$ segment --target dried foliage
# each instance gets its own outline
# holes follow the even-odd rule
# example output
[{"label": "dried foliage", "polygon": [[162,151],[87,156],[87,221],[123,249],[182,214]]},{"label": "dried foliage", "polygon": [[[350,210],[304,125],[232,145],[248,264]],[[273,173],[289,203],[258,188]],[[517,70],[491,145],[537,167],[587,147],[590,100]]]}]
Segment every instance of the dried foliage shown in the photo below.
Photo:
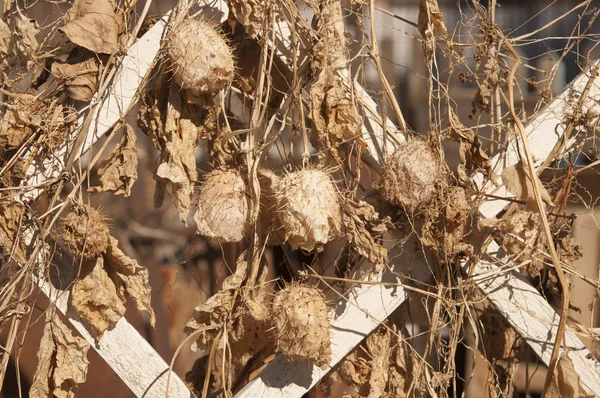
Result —
[{"label": "dried foliage", "polygon": [[[579,174],[598,171],[598,108],[584,103],[592,88],[550,111],[565,136],[538,173],[531,172],[532,152],[520,134],[531,113],[549,102],[563,71],[538,60],[556,56],[565,65],[590,70],[583,45],[598,46],[597,6],[586,0],[538,29],[531,24],[559,6],[549,4],[520,27],[496,16],[506,6],[500,3],[419,1],[410,13],[400,15],[394,2],[323,0],[290,1],[230,0],[226,2],[182,2],[160,23],[148,8],[129,0],[53,2],[5,2],[0,17],[0,325],[4,332],[0,386],[4,382],[9,355],[18,355],[22,328],[36,326],[29,311],[37,306],[35,284],[62,297],[48,306],[31,397],[72,397],[76,386],[86,381],[88,344],[63,324],[57,309],[81,320],[97,343],[132,309],[146,312],[139,322],[143,331],[174,315],[162,304],[151,303],[153,274],[164,264],[182,264],[204,299],[178,317],[190,320],[185,324],[170,323],[172,340],[187,336],[189,367],[185,380],[197,396],[232,396],[250,382],[270,384],[260,373],[279,354],[291,362],[333,371],[318,384],[325,395],[367,397],[459,396],[473,383],[471,370],[458,367],[458,355],[482,361],[489,371],[482,396],[516,396],[516,373],[528,354],[516,327],[521,317],[503,317],[498,298],[481,296],[485,280],[527,280],[555,308],[566,308],[570,286],[562,271],[598,289],[598,281],[575,266],[583,251],[572,235],[576,225],[566,206],[577,202],[593,215],[598,193]],[[385,321],[367,312],[352,322],[379,326],[336,365],[346,343],[338,336],[351,307],[362,307],[358,288],[394,289],[394,304],[405,303]],[[567,352],[551,365],[545,397],[585,396],[586,391]],[[134,98],[115,98],[131,76],[147,66],[124,61],[146,50],[144,32],[165,23],[158,53]],[[579,318],[572,323],[595,344],[598,332]],[[477,211],[495,201],[510,203],[501,213]],[[55,7],[57,14],[34,17],[36,4]],[[560,21],[573,32],[549,35]],[[483,275],[477,272],[478,260],[485,258],[490,269]],[[501,246],[501,253],[485,253],[493,239]],[[220,23],[209,13],[227,4]],[[154,180],[154,209],[145,197]],[[161,338],[162,324],[149,340]],[[516,152],[519,160],[503,161]],[[129,49],[140,38],[136,52]]]},{"label": "dried foliage", "polygon": [[75,397],[74,390],[77,385],[85,382],[89,363],[87,356],[90,345],[81,337],[72,335],[71,331],[55,313],[48,311],[42,339],[38,353],[38,366],[35,373],[29,396],[33,398],[45,398],[49,397],[66,398]]}]

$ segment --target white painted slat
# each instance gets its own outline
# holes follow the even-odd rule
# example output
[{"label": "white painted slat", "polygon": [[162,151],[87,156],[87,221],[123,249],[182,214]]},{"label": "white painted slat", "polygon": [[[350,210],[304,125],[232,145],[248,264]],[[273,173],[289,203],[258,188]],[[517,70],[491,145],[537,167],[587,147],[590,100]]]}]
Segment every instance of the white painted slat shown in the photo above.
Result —
[{"label": "white painted slat", "polygon": [[[476,265],[473,277],[477,286],[521,336],[524,340],[545,364],[549,364],[556,337],[560,316],[554,309],[519,272],[499,273],[498,267],[514,268],[514,264],[505,257],[499,260],[504,255],[496,243],[492,242],[488,248],[486,257]],[[594,360],[594,357],[577,336],[568,327],[565,333],[565,343],[568,348],[568,354],[580,379],[582,385],[589,395],[600,397],[600,363]]]}]

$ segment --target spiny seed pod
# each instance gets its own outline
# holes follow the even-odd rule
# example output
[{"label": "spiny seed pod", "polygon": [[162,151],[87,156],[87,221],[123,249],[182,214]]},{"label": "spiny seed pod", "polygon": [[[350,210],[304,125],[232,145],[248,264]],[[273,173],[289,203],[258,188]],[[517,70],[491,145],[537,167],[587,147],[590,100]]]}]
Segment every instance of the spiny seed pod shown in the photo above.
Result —
[{"label": "spiny seed pod", "polygon": [[403,207],[408,213],[412,213],[420,207],[428,203],[435,197],[436,191],[435,183],[442,174],[436,156],[426,142],[414,139],[414,140],[400,144],[397,149],[387,161],[382,175],[380,191],[383,199],[390,203]]},{"label": "spiny seed pod", "polygon": [[62,229],[62,236],[66,251],[74,258],[92,259],[101,255],[107,248],[110,242],[109,229],[102,215],[95,209],[87,204],[82,206],[78,206],[69,212],[63,220]]},{"label": "spiny seed pod", "polygon": [[294,283],[280,291],[275,295],[272,306],[277,334],[277,346],[279,351],[291,361],[307,359],[314,361],[317,366],[324,367],[329,364],[331,357],[328,310],[324,296],[320,290],[312,286]]},{"label": "spiny seed pod", "polygon": [[293,249],[301,248],[306,251],[311,251],[317,247],[318,251],[326,243],[339,234],[341,221],[340,206],[336,187],[330,176],[321,170],[311,169],[305,169],[288,174],[280,180],[276,196],[278,217],[282,225],[285,241],[290,243]]},{"label": "spiny seed pod", "polygon": [[221,242],[237,242],[242,240],[248,228],[248,222],[249,208],[246,182],[238,170],[232,170],[216,169],[206,175],[205,180],[200,189],[197,211],[194,216],[197,226],[197,233]]},{"label": "spiny seed pod", "polygon": [[182,89],[188,90],[195,94],[212,93],[218,91],[232,82],[234,73],[234,63],[232,53],[224,38],[209,24],[197,19],[191,19],[183,22],[173,29],[167,41],[167,53],[171,63],[175,79]]}]

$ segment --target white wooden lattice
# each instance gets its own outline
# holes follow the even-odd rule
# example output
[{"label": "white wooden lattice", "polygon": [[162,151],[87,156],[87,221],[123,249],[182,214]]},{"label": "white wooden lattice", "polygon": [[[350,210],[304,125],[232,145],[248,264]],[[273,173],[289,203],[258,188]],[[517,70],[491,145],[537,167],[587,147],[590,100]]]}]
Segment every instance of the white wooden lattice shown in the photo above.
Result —
[{"label": "white wooden lattice", "polygon": [[[550,306],[517,272],[511,271],[495,278],[485,278],[500,265],[511,268],[512,264],[505,260],[498,260],[497,246],[491,245],[488,251],[490,257],[475,265],[474,280],[477,285],[541,358],[547,364],[552,350],[558,316]],[[69,320],[92,345],[138,397],[164,396],[167,365],[160,357],[124,318],[96,344],[74,314],[67,314]],[[355,286],[347,296],[348,302],[339,305],[346,310],[336,316],[332,326],[332,366],[338,362],[406,299],[408,291],[400,285],[392,288],[381,285],[362,285]],[[83,153],[122,117],[122,110],[127,109],[158,49],[165,25],[163,19],[130,48],[115,86],[116,90],[108,97],[97,115],[98,123],[88,137]],[[279,356],[239,393],[239,397],[300,397],[320,380],[326,372],[307,364],[289,363]],[[528,125],[527,131],[538,164],[545,159],[559,139],[566,104],[573,94],[582,92],[589,77],[581,74],[570,87]],[[596,363],[586,358],[589,352],[575,335],[569,332],[566,339],[575,368],[581,376],[582,383],[588,392],[600,396],[600,378]],[[363,130],[370,146],[377,145],[378,149],[370,154],[376,157],[382,153],[383,130],[375,103],[358,84],[353,84],[366,110],[368,125]],[[429,276],[427,266],[411,259],[401,257],[389,266],[398,273],[412,269],[414,279],[425,280]],[[45,167],[49,172],[42,174],[37,171],[28,182],[29,186],[53,180],[62,169]],[[186,397],[192,395],[180,379],[173,375],[171,379],[170,397]],[[66,312],[66,293],[53,291],[48,285],[41,283],[43,291],[57,301],[57,308]],[[486,216],[493,216],[504,207],[505,203],[487,202],[480,209]],[[510,152],[495,157],[497,171],[516,162]],[[598,106],[599,83],[597,78],[589,99],[590,106]],[[204,1],[216,5],[226,20],[228,13],[224,2]],[[27,194],[29,199],[36,197],[40,190],[34,189]],[[285,43],[288,37],[279,37],[279,43]],[[388,151],[393,149],[393,142],[387,142]],[[278,33],[289,32],[284,26]],[[387,273],[378,278],[390,278]],[[386,128],[391,123],[386,120]]]}]

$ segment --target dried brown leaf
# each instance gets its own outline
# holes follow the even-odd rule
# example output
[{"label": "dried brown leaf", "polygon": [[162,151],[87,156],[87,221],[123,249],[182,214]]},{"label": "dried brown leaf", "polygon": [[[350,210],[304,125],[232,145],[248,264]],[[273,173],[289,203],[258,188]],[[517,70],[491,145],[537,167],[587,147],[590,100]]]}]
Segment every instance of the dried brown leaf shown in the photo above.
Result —
[{"label": "dried brown leaf", "polygon": [[9,53],[9,48],[11,40],[12,34],[10,29],[8,25],[0,18],[0,67],[5,66],[4,63]]},{"label": "dried brown leaf", "polygon": [[429,28],[429,24],[431,24],[433,28],[433,35],[437,37],[442,37],[448,34],[444,22],[444,16],[439,7],[437,0],[421,0],[419,4],[419,11],[417,25],[419,31],[424,38],[426,37],[426,32]]},{"label": "dried brown leaf", "polygon": [[471,174],[479,169],[483,169],[486,175],[491,175],[491,163],[487,155],[482,148],[482,145],[477,134],[473,130],[468,128],[461,123],[456,113],[449,107],[449,124],[450,138],[460,144],[459,153],[461,161],[458,167],[458,173],[459,181],[465,185],[472,185]]},{"label": "dried brown leaf", "polygon": [[579,376],[575,369],[572,361],[566,353],[560,359],[557,365],[554,376],[551,380],[545,395],[548,398],[562,398],[566,397],[575,398],[585,398],[589,396],[581,385]]},{"label": "dried brown leaf", "polygon": [[[199,130],[195,123],[187,115],[182,115],[183,104],[179,88],[175,85],[171,85],[163,133],[159,140],[162,141],[160,163],[156,170],[157,190],[159,194],[163,191],[167,182],[171,182],[174,199],[182,222],[187,223],[193,192],[193,184],[197,180],[196,153],[198,148]],[[155,205],[159,205],[163,202],[159,199]]]},{"label": "dried brown leaf", "polygon": [[34,127],[41,125],[41,119],[36,118],[33,114],[32,110],[34,105],[34,100],[32,96],[27,95],[23,95],[6,104],[7,108],[0,122],[0,150],[12,150],[20,147],[33,132]]},{"label": "dried brown leaf", "polygon": [[138,264],[136,260],[129,257],[122,252],[118,247],[118,242],[115,238],[111,237],[109,246],[106,252],[106,260],[116,274],[113,277],[117,289],[117,293],[123,302],[126,300],[125,293],[134,300],[138,309],[148,311],[151,317],[151,325],[155,326],[155,315],[151,305],[151,288],[149,284],[148,270]]},{"label": "dried brown leaf", "polygon": [[88,366],[87,353],[90,347],[88,343],[81,337],[72,335],[71,330],[60,320],[59,316],[51,311],[48,311],[44,332],[38,351],[38,363],[29,396],[33,398],[45,398],[49,397],[64,398],[74,398],[74,390],[78,384],[85,382],[87,375]]},{"label": "dried brown leaf", "polygon": [[34,59],[35,59],[40,46],[36,38],[37,33],[40,31],[35,20],[31,20],[19,12],[16,15],[15,30],[12,44],[14,49],[13,50],[21,63],[25,64],[29,67]]},{"label": "dried brown leaf", "polygon": [[[509,192],[516,196],[517,199],[526,202],[526,208],[531,211],[537,211],[537,206],[531,177],[523,162],[519,162],[516,164],[505,168],[501,175],[503,182]],[[540,192],[542,201],[553,207],[553,203],[549,194],[542,184],[538,176],[534,175],[532,180],[535,180]]]},{"label": "dried brown leaf", "polygon": [[353,140],[357,140],[364,148],[364,143],[360,135],[360,131],[362,124],[362,120],[355,105],[350,97],[343,88],[339,78],[333,75],[329,69],[323,69],[320,74],[317,82],[312,85],[310,93],[313,106],[311,115],[317,135],[313,137],[314,144],[319,148],[324,148],[337,147],[343,142]]},{"label": "dried brown leaf", "polygon": [[391,334],[389,329],[385,328],[379,328],[368,336],[365,343],[371,357],[371,369],[369,381],[369,398],[375,398],[383,396],[385,391],[389,376],[388,371],[390,360],[391,346],[390,348],[391,338]]},{"label": "dried brown leaf", "polygon": [[117,195],[123,194],[126,198],[130,195],[131,189],[137,178],[137,167],[138,163],[136,146],[137,138],[134,130],[129,124],[125,123],[123,129],[124,133],[120,144],[113,150],[108,159],[102,162],[98,171],[100,178],[101,186],[92,188],[92,192],[112,192]]},{"label": "dried brown leaf", "polygon": [[60,80],[64,81],[69,97],[75,100],[87,102],[91,100],[97,89],[99,68],[99,62],[96,56],[88,53],[88,56],[80,57],[66,63],[54,62],[52,65],[52,73]]},{"label": "dried brown leaf", "polygon": [[21,230],[21,224],[24,220],[25,212],[25,206],[9,197],[0,199],[0,253],[14,253],[18,260],[21,261],[25,260],[24,253],[24,242],[19,238]]},{"label": "dried brown leaf", "polygon": [[119,50],[118,35],[122,26],[122,16],[115,13],[114,6],[110,0],[76,0],[65,16],[65,25],[60,28],[72,42],[87,49],[97,53],[102,53],[111,54]]},{"label": "dried brown leaf", "polygon": [[472,101],[472,110],[469,116],[472,117],[479,111],[490,113],[491,97],[494,92],[500,83],[500,69],[495,47],[492,45],[486,50],[486,62],[483,70],[484,76],[483,80],[479,83],[478,91]]},{"label": "dried brown leaf", "polygon": [[[263,0],[230,0],[229,5],[233,15],[238,22],[244,26],[247,34],[252,38],[256,37],[256,35],[260,33],[265,12],[265,6]],[[229,23],[235,26],[235,22],[231,20],[231,14],[229,17]]]},{"label": "dried brown leaf", "polygon": [[377,273],[386,266],[388,258],[386,248],[375,240],[381,237],[393,225],[388,217],[380,219],[378,214],[372,206],[364,201],[346,200],[343,207],[342,222],[345,228],[346,239],[359,254],[369,260],[374,266],[373,272]]},{"label": "dried brown leaf", "polygon": [[71,293],[71,307],[78,312],[81,317],[86,320],[98,339],[100,338],[107,329],[115,325],[125,313],[125,306],[123,300],[120,296],[115,283],[104,268],[104,260],[103,256],[99,256],[94,262],[84,264],[93,267],[89,273],[74,282]]}]

